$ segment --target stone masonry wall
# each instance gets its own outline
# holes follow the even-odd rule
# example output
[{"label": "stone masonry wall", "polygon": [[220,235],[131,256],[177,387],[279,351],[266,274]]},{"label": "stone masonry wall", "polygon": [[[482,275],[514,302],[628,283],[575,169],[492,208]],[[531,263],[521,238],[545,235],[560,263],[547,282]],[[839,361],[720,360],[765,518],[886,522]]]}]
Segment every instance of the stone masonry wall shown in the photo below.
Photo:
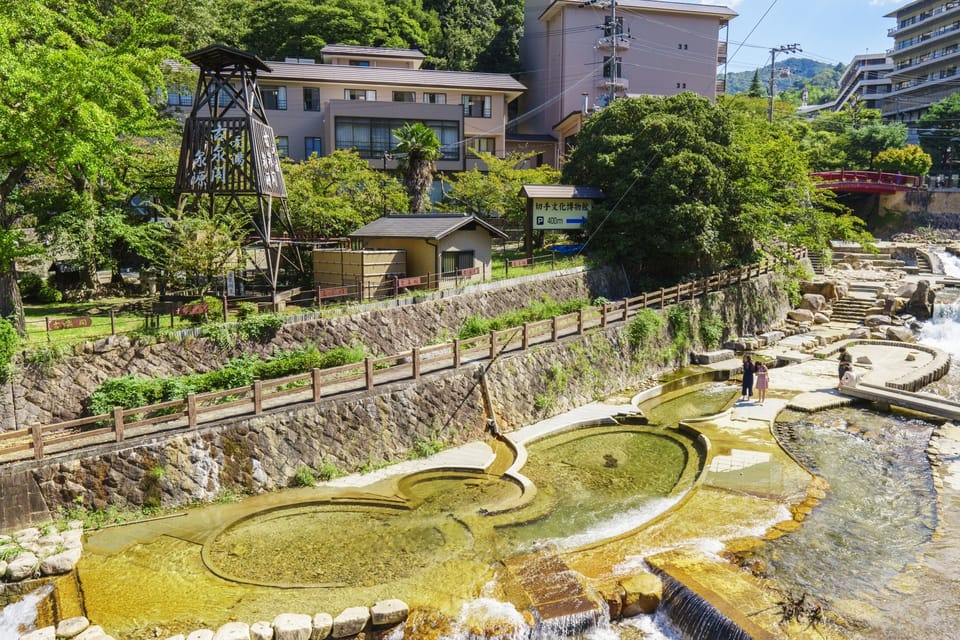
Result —
[{"label": "stone masonry wall", "polygon": [[[208,371],[219,367],[231,358],[247,352],[269,357],[275,350],[289,349],[313,343],[322,350],[361,342],[371,353],[385,355],[453,338],[464,320],[471,315],[493,316],[522,307],[546,297],[559,301],[600,296],[617,297],[616,287],[604,272],[573,269],[500,283],[489,283],[471,287],[459,295],[444,295],[415,304],[386,306],[351,315],[341,315],[285,325],[273,340],[264,344],[245,343],[230,349],[221,349],[205,338],[154,344],[119,336],[84,345],[79,354],[54,363],[47,369],[19,366],[12,385],[0,393],[0,431],[73,419],[83,415],[84,405],[92,392],[105,380],[128,374],[147,377],[158,377]],[[16,420],[14,416],[11,392],[16,398]]]},{"label": "stone masonry wall", "polygon": [[[413,381],[274,411],[258,416],[207,426],[192,432],[108,445],[44,463],[25,462],[0,468],[0,522],[10,529],[48,520],[58,507],[76,506],[138,508],[146,503],[173,506],[211,499],[224,492],[259,492],[289,486],[299,467],[331,463],[343,471],[354,471],[362,466],[404,459],[419,439],[439,439],[449,446],[486,437],[486,417],[480,384],[481,376],[485,377],[500,430],[507,431],[610,395],[632,390],[643,379],[686,364],[685,355],[675,356],[665,320],[662,331],[640,350],[632,352],[622,323],[501,357],[490,363],[477,363]],[[739,327],[773,328],[791,307],[775,276],[744,284],[690,303],[694,338],[690,349],[699,349],[696,337],[700,312],[721,315],[734,332]]]}]

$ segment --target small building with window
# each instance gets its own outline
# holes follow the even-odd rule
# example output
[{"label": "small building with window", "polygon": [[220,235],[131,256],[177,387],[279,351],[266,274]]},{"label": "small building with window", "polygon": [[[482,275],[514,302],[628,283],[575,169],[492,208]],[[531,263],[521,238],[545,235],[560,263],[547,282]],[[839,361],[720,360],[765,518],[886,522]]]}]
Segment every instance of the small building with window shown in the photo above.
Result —
[{"label": "small building with window", "polygon": [[493,238],[506,239],[507,234],[475,215],[447,214],[405,214],[384,216],[349,234],[350,238],[361,242],[366,251],[396,250],[405,252],[405,278],[421,277],[428,280],[433,288],[443,288],[459,284],[466,280],[487,279],[491,277]]}]

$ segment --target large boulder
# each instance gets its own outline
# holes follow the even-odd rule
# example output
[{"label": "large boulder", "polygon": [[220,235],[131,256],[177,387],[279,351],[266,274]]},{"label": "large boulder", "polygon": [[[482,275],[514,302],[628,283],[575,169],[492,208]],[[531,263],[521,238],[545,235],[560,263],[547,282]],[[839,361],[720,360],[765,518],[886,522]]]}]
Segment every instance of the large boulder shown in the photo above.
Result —
[{"label": "large boulder", "polygon": [[276,616],[273,622],[274,636],[274,640],[309,640],[312,630],[312,621],[311,616],[304,614],[283,613]]},{"label": "large boulder", "polygon": [[801,292],[804,294],[818,294],[824,297],[828,301],[832,301],[837,300],[846,296],[848,291],[848,287],[846,283],[833,280],[819,280],[817,281],[809,281],[801,283]]},{"label": "large boulder", "polygon": [[808,293],[803,295],[800,307],[802,309],[807,309],[815,312],[820,311],[826,307],[827,301],[823,295],[814,293]]},{"label": "large boulder", "polygon": [[624,600],[621,612],[623,617],[631,617],[641,614],[651,614],[655,612],[662,598],[662,583],[659,577],[649,573],[640,573],[620,581],[620,585],[624,591]]},{"label": "large boulder", "polygon": [[912,330],[903,326],[890,326],[886,328],[885,339],[893,341],[906,342],[915,342],[916,338]]},{"label": "large boulder", "polygon": [[814,322],[814,313],[807,309],[795,309],[787,312],[787,316],[789,319],[801,324]]},{"label": "large boulder", "polygon": [[934,308],[935,294],[928,280],[921,280],[917,282],[916,288],[905,307],[906,311],[920,319],[928,319],[932,317],[934,312]]}]

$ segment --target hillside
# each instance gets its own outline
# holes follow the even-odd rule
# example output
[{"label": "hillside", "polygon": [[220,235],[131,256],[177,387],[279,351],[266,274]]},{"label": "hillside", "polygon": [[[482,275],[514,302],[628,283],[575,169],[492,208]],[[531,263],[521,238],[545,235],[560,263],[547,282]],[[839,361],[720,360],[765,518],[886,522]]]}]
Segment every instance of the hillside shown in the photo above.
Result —
[{"label": "hillside", "polygon": [[[775,85],[777,95],[786,92],[785,98],[793,101],[794,96],[797,100],[805,87],[809,94],[808,100],[809,104],[817,104],[833,100],[837,93],[839,79],[845,67],[843,64],[831,65],[807,58],[790,57],[777,61]],[[740,72],[728,73],[726,94],[731,95],[748,92],[756,70],[748,70]],[[764,88],[764,96],[768,90],[770,73],[770,64],[759,69],[760,81]]]}]

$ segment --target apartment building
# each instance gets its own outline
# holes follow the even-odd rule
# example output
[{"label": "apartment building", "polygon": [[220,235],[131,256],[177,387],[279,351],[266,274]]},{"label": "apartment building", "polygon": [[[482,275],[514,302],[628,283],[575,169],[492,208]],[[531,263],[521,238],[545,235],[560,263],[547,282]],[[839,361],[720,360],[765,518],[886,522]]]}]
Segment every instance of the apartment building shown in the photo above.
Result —
[{"label": "apartment building", "polygon": [[798,109],[799,114],[811,116],[824,111],[839,111],[856,98],[865,108],[882,110],[884,100],[890,92],[891,81],[888,76],[893,69],[893,61],[884,54],[862,54],[854,56],[839,80],[838,96],[834,101],[823,104],[803,106]]},{"label": "apartment building", "polygon": [[882,111],[885,120],[916,121],[934,103],[948,96],[960,87],[958,68],[960,61],[960,0],[914,0],[885,15],[896,19],[896,25],[887,32],[894,40],[894,47],[886,53],[892,59],[893,68],[887,76],[891,83],[890,91],[883,102]]},{"label": "apartment building", "polygon": [[[517,133],[552,135],[557,141],[556,152],[561,153],[570,146],[586,114],[618,97],[645,95],[665,96],[690,91],[713,99],[725,89],[717,79],[718,68],[726,62],[727,49],[726,26],[738,14],[727,7],[689,2],[671,2],[656,0],[611,0],[592,2],[576,0],[527,0],[525,7],[525,30],[520,45],[521,60],[526,70],[522,79],[528,90],[520,100],[520,112]],[[550,159],[552,164],[559,163],[560,157]]]},{"label": "apartment building", "polygon": [[[437,134],[444,155],[436,164],[438,170],[462,171],[480,164],[466,149],[472,148],[504,156],[506,149],[506,125],[508,104],[523,93],[525,86],[507,74],[436,71],[421,68],[425,55],[415,50],[338,45],[328,45],[322,51],[322,60],[296,59],[264,63],[269,70],[260,72],[257,80],[264,110],[276,137],[279,154],[301,161],[313,154],[324,157],[339,149],[354,149],[375,168],[394,169],[397,161],[390,155],[397,142],[391,132],[410,122],[423,122]],[[193,99],[190,90],[182,88],[169,93],[168,101],[173,108],[187,108]]]}]

